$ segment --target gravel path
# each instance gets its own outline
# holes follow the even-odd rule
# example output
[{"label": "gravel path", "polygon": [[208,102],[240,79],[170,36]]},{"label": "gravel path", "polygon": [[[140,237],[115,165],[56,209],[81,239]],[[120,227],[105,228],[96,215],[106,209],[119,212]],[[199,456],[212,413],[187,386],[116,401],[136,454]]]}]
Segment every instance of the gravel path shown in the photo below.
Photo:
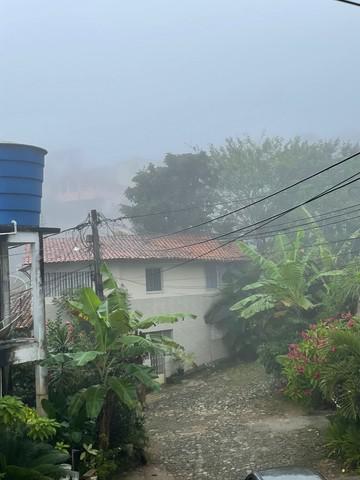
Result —
[{"label": "gravel path", "polygon": [[324,415],[309,415],[284,399],[272,394],[269,379],[258,364],[250,363],[237,366],[202,372],[184,380],[179,384],[164,387],[160,393],[149,398],[147,411],[149,436],[155,455],[155,461],[177,479],[191,479],[236,480],[243,478],[250,469],[287,465],[300,465],[309,466],[321,471],[331,478],[339,474],[339,469],[332,462],[325,460],[326,456],[323,450],[323,434],[327,421]]}]

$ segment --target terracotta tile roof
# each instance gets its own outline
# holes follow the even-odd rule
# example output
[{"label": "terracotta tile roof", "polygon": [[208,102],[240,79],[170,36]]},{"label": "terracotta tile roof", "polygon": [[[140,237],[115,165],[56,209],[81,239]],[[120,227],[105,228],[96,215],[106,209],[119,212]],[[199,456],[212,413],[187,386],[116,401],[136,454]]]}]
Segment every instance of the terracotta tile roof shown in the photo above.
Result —
[{"label": "terracotta tile roof", "polygon": [[11,318],[15,318],[18,316],[20,317],[16,323],[16,329],[26,329],[32,327],[31,299],[31,291],[29,290],[27,291],[12,295],[11,300]]},{"label": "terracotta tile roof", "polygon": [[[244,258],[237,245],[233,243],[222,246],[218,240],[212,240],[189,247],[183,246],[207,240],[212,237],[201,235],[177,235],[159,238],[151,238],[144,235],[122,234],[114,236],[101,237],[101,255],[103,260],[160,260],[179,261],[194,260],[201,256],[198,261],[209,261],[228,262],[239,261]],[[91,255],[87,248],[82,244],[80,239],[64,237],[52,237],[44,240],[44,263],[82,262],[91,260]],[[32,262],[28,251],[24,260],[24,265],[28,265]],[[221,246],[209,255],[207,252]]]}]

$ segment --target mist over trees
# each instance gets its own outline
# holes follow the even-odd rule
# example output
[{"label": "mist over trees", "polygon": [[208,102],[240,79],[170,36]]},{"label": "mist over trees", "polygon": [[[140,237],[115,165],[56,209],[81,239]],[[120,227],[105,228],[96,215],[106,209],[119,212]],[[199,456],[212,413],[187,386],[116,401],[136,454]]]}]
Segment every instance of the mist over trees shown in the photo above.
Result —
[{"label": "mist over trees", "polygon": [[[210,146],[208,152],[190,153],[179,155],[167,154],[162,164],[158,166],[150,164],[134,176],[133,183],[124,193],[130,205],[121,205],[121,211],[124,215],[134,217],[131,222],[135,231],[141,233],[166,233],[201,223],[216,216],[224,214],[271,193],[352,154],[360,149],[359,144],[348,141],[343,142],[338,139],[310,141],[297,137],[286,139],[279,137],[265,137],[258,141],[248,137],[227,139],[222,146]],[[358,162],[356,158],[328,172],[269,200],[193,231],[198,232],[204,231],[225,232],[253,223],[301,202],[358,171]],[[315,202],[309,206],[310,214],[315,215],[355,204],[360,188],[357,183]],[[337,224],[324,226],[325,233],[330,237],[340,238],[357,228],[358,222],[355,217]],[[264,228],[268,231],[279,223],[303,217],[305,213],[298,211]],[[155,212],[171,212],[158,215],[145,216]]]},{"label": "mist over trees", "polygon": [[[132,223],[136,231],[140,233],[160,233],[169,232],[201,223],[209,219],[213,213],[213,207],[210,206],[220,198],[217,188],[218,182],[218,170],[212,158],[206,152],[188,153],[179,155],[167,154],[162,165],[156,166],[151,163],[136,174],[132,180],[134,185],[126,189],[125,194],[131,205],[121,205],[121,211],[125,216],[134,216]],[[174,212],[166,214],[145,216],[157,212]]]}]

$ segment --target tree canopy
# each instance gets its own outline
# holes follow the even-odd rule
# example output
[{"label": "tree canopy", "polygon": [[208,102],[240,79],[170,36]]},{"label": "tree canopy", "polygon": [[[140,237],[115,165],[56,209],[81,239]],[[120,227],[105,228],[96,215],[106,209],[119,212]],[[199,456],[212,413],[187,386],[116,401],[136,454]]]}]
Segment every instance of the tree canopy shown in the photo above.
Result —
[{"label": "tree canopy", "polygon": [[[133,184],[125,192],[126,197],[130,201],[130,205],[122,205],[121,210],[124,215],[134,217],[131,222],[138,233],[148,233],[152,232],[159,233],[169,232],[203,222],[210,218],[212,210],[207,206],[217,200],[218,196],[216,191],[217,179],[216,171],[213,160],[205,152],[189,153],[179,155],[167,154],[162,165],[157,166],[151,163],[132,178]],[[175,211],[169,214],[147,216],[153,213]]]},{"label": "tree canopy", "polygon": [[[131,220],[136,232],[169,232],[195,225],[230,211],[266,195],[309,175],[359,150],[359,145],[350,141],[328,140],[309,141],[296,137],[289,139],[277,137],[265,137],[257,141],[249,137],[227,139],[223,146],[210,146],[208,152],[191,153],[180,155],[167,154],[163,163],[157,166],[151,164],[136,174],[133,180],[134,185],[126,189],[126,196],[131,205],[121,205],[122,213],[128,216],[140,216]],[[356,172],[358,162],[354,159],[330,171],[257,205],[207,225],[205,230],[224,233],[260,220],[303,201]],[[308,211],[314,215],[354,204],[359,192],[359,184],[354,184],[311,204]],[[355,230],[356,219],[326,227],[324,231],[327,236],[340,238]],[[301,214],[297,211],[283,220],[276,221],[264,230],[271,230],[278,223],[299,218]],[[141,216],[164,211],[171,211],[166,215]]]}]

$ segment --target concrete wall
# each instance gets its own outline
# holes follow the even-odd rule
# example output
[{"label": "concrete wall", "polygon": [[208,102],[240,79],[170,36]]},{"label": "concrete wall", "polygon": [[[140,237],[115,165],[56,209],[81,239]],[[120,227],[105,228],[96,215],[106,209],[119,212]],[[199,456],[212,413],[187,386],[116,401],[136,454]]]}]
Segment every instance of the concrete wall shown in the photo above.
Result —
[{"label": "concrete wall", "polygon": [[[159,263],[112,261],[107,263],[117,281],[128,290],[132,307],[142,312],[147,316],[165,313],[172,313],[183,312],[197,315],[196,319],[188,319],[172,325],[161,325],[153,330],[172,330],[172,338],[184,347],[187,353],[193,354],[194,362],[199,365],[217,360],[227,356],[227,351],[223,341],[223,333],[216,328],[205,323],[204,316],[218,293],[218,289],[206,289],[205,263],[193,263],[178,268],[166,270],[175,264],[168,263]],[[146,292],[145,279],[145,268],[162,267],[162,282],[163,290],[159,292]],[[46,272],[68,272],[79,271],[81,263],[74,264],[54,264],[46,265]],[[47,318],[55,318],[56,310],[51,298],[46,298],[46,305]],[[167,363],[167,375],[173,371],[176,365]],[[84,271],[88,265],[84,262]]]},{"label": "concrete wall", "polygon": [[[192,313],[198,317],[195,319],[187,318],[183,321],[170,325],[160,325],[152,330],[172,330],[173,334],[173,339],[185,348],[186,352],[193,355],[193,359],[198,366],[207,363],[223,358],[227,356],[227,350],[223,341],[223,332],[212,326],[206,324],[204,320],[204,315],[214,300],[214,295],[199,294],[193,295],[139,299],[133,299],[131,302],[133,308],[139,310],[146,316],[150,316],[165,313],[175,313],[179,312],[188,313]],[[174,365],[167,365],[167,375],[170,369],[173,374]],[[192,365],[187,365],[188,368]]]},{"label": "concrete wall", "polygon": [[[117,261],[109,261],[107,263],[118,283],[127,289],[131,297],[136,298],[148,298],[154,296],[158,297],[163,296],[180,296],[192,294],[214,294],[219,291],[216,289],[206,289],[205,263],[196,262],[172,269],[177,264],[160,262]],[[145,269],[154,267],[162,269],[162,291],[158,292],[146,292],[145,277]],[[75,263],[66,263],[48,264],[45,268],[45,272],[71,272],[80,271],[82,264],[85,270],[88,265],[85,261]],[[218,269],[223,270],[224,266],[219,264]]]}]

